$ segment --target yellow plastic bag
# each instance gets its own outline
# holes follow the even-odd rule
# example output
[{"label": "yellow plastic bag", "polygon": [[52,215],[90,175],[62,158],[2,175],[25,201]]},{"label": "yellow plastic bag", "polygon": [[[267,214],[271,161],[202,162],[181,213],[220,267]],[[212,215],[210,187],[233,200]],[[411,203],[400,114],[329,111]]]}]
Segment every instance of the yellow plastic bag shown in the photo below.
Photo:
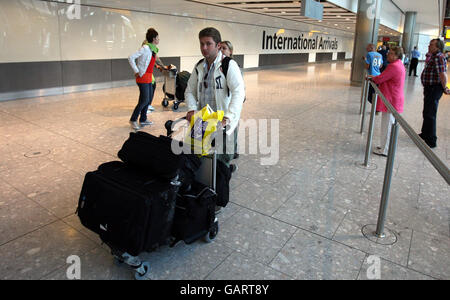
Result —
[{"label": "yellow plastic bag", "polygon": [[196,113],[192,117],[185,141],[187,141],[191,144],[194,154],[198,154],[204,156],[211,154],[212,142],[216,136],[219,124],[223,119],[224,115],[224,111],[220,111],[214,112],[208,104]]}]

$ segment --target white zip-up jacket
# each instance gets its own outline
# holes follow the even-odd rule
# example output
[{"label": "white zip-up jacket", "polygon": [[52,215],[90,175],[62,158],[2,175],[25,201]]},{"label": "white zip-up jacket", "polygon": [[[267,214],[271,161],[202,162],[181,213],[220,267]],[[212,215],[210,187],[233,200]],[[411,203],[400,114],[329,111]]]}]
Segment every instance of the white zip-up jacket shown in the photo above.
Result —
[{"label": "white zip-up jacket", "polygon": [[[134,72],[134,74],[139,73],[140,78],[141,77],[145,74],[148,67],[151,61],[152,57],[152,52],[149,46],[147,45],[143,45],[139,50],[128,57],[129,63]],[[137,65],[136,62],[136,58],[137,60]]]},{"label": "white zip-up jacket", "polygon": [[[239,66],[234,60],[230,60],[226,78],[221,69],[221,64],[223,56],[220,50],[215,61],[214,80],[215,97],[217,106],[217,110],[224,110],[224,117],[226,117],[230,120],[229,129],[226,134],[230,135],[237,126],[239,121],[245,96],[245,90],[244,81]],[[205,59],[202,62],[196,65],[189,79],[185,93],[185,100],[188,107],[188,111],[196,110],[200,110],[199,103],[199,96],[204,76],[204,65]]]}]

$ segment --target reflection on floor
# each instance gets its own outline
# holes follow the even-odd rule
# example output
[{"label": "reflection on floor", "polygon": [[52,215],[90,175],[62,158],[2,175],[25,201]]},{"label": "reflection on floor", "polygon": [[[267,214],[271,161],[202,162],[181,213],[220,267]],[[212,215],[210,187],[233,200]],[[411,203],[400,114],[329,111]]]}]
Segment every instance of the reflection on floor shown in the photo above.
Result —
[{"label": "reflection on floor", "polygon": [[[219,216],[220,232],[214,243],[197,242],[191,245],[180,244],[173,248],[164,247],[154,252],[141,255],[151,263],[153,279],[370,279],[372,267],[379,257],[380,279],[450,279],[449,187],[401,129],[387,216],[386,228],[395,234],[396,242],[389,245],[368,240],[362,234],[362,227],[376,224],[386,161],[383,157],[371,157],[377,169],[369,170],[357,167],[363,162],[366,134],[359,135],[360,88],[349,86],[350,62],[340,62],[249,72],[245,73],[247,97],[242,116],[244,120],[279,119],[279,161],[274,165],[261,165],[261,159],[270,154],[242,154],[237,162],[240,168],[232,180],[231,202]],[[106,247],[101,244],[98,237],[81,226],[75,212],[84,173],[95,169],[101,163],[117,159],[117,153],[130,131],[128,121],[138,97],[138,88],[128,87],[0,103],[0,275],[0,279],[65,279],[68,266],[66,260],[71,254],[81,257],[82,279],[133,279],[133,273],[129,269],[115,265]],[[422,89],[419,78],[407,78],[407,98],[404,116],[414,129],[419,130],[422,122]],[[450,103],[445,95],[441,100],[438,116],[438,147],[434,150],[446,164],[450,158]],[[161,106],[162,92],[159,84],[154,101],[155,111],[148,118],[156,124],[143,130],[155,134],[164,134],[163,122],[185,115],[184,103],[176,113]],[[374,136],[374,146],[378,145],[379,119]]]}]

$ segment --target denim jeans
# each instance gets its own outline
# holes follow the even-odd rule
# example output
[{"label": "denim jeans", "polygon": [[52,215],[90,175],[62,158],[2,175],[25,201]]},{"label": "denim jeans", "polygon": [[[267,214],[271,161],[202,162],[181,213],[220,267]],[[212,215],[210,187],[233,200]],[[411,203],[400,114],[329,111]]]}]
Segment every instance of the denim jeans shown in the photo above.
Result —
[{"label": "denim jeans", "polygon": [[439,101],[442,96],[444,92],[443,86],[439,85],[428,86],[424,86],[424,98],[423,119],[423,123],[421,132],[421,136],[424,141],[429,145],[435,146],[437,141],[436,130],[436,119]]},{"label": "denim jeans", "polygon": [[149,103],[149,105],[151,105],[154,97],[154,95],[156,88],[156,81],[153,85],[152,83],[152,91]]},{"label": "denim jeans", "polygon": [[138,86],[140,91],[139,100],[139,101],[132,114],[130,121],[134,122],[137,121],[138,117],[140,122],[144,122],[147,121],[147,111],[151,101],[151,97],[153,96],[153,88],[151,83],[146,84],[144,83],[137,83]]}]

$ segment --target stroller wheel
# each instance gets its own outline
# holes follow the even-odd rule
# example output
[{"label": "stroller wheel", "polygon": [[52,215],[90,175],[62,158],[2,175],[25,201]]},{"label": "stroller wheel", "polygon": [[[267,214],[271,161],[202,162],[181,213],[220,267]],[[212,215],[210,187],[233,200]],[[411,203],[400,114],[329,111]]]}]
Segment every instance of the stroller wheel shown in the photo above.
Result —
[{"label": "stroller wheel", "polygon": [[173,108],[175,110],[177,110],[179,106],[179,103],[175,102]]},{"label": "stroller wheel", "polygon": [[166,99],[165,98],[162,102],[163,107],[167,107],[169,104],[168,100]]}]

